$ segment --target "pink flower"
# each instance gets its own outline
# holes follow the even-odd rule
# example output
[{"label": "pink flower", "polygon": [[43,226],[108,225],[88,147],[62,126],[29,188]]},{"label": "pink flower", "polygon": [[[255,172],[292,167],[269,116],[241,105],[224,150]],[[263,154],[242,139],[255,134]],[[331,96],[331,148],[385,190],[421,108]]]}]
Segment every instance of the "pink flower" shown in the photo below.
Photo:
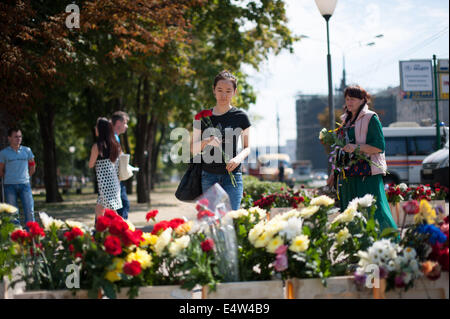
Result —
[{"label": "pink flower", "polygon": [[419,203],[415,200],[411,200],[403,204],[402,207],[406,214],[410,215],[414,215],[418,213],[420,209]]},{"label": "pink flower", "polygon": [[288,246],[286,245],[281,245],[280,248],[279,246],[275,252],[276,254],[276,259],[274,265],[275,270],[279,272],[286,270],[288,267],[288,259],[286,253]]}]

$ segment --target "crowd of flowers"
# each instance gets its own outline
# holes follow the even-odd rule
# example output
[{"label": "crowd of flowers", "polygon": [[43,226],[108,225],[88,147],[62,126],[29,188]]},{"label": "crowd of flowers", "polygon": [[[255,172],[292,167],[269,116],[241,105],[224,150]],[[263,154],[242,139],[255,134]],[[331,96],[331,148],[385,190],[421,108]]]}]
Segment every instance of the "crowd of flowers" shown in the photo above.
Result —
[{"label": "crowd of flowers", "polygon": [[402,201],[415,200],[419,201],[422,200],[432,201],[433,200],[444,200],[448,197],[449,193],[449,189],[446,187],[437,183],[432,186],[428,184],[424,185],[419,185],[416,187],[409,187],[404,183],[398,184],[390,183],[386,190],[386,195],[389,202],[394,204],[398,203]]},{"label": "crowd of flowers", "polygon": [[206,198],[196,201],[197,219],[189,221],[183,218],[156,221],[158,210],[147,212],[146,219],[153,224],[152,232],[143,232],[111,210],[107,210],[103,216],[97,218],[94,230],[74,221],[60,221],[40,212],[40,222],[28,222],[25,229],[17,228],[12,224],[12,216],[16,211],[12,206],[0,203],[0,263],[1,275],[10,275],[12,268],[19,266],[22,270],[16,281],[25,282],[27,290],[48,289],[65,289],[67,284],[67,266],[76,265],[80,271],[80,288],[88,290],[90,297],[97,298],[99,291],[109,298],[115,298],[122,288],[128,288],[129,298],[136,297],[140,286],[179,285],[189,291],[197,285],[208,286],[213,290],[218,282],[302,278],[321,278],[324,284],[329,276],[353,275],[356,283],[366,284],[368,265],[377,265],[381,278],[386,279],[388,289],[409,289],[418,278],[426,277],[432,280],[439,278],[441,271],[449,271],[449,217],[435,210],[426,199],[406,201],[401,205],[406,214],[414,216],[414,224],[380,232],[378,223],[375,218],[376,200],[369,194],[351,201],[343,213],[336,208],[335,200],[325,195],[309,197],[304,193],[293,193],[280,199],[279,206],[293,208],[283,213],[269,214],[277,201],[265,206],[256,200],[253,207],[230,211]]}]

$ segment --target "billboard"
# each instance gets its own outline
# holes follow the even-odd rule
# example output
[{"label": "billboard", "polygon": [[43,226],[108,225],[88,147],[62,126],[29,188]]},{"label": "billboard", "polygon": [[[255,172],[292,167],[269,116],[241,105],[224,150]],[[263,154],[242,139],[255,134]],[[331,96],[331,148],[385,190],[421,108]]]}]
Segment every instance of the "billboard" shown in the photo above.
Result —
[{"label": "billboard", "polygon": [[407,92],[429,92],[433,93],[433,71],[432,64],[431,60],[412,60],[410,61],[400,61],[400,70],[401,86],[401,90]]}]

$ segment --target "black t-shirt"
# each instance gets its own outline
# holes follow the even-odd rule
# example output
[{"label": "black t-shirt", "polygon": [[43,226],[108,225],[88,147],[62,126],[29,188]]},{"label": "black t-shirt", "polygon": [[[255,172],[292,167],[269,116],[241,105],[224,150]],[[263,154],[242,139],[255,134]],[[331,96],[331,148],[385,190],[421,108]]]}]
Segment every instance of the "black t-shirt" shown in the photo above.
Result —
[{"label": "black t-shirt", "polygon": [[[209,121],[204,119],[201,122],[202,140],[207,138],[213,134],[222,140],[222,149],[225,154],[226,159],[224,161],[222,153],[219,148],[208,145],[203,149],[202,162],[202,167],[205,171],[216,174],[228,174],[225,161],[229,161],[237,155],[237,146],[241,133],[251,125],[247,113],[234,107],[232,107],[229,111],[221,115],[212,115],[209,119],[211,120],[212,126],[215,130],[209,130]],[[241,165],[240,165],[232,172],[241,172]],[[208,129],[207,133],[203,134],[206,129]]]}]

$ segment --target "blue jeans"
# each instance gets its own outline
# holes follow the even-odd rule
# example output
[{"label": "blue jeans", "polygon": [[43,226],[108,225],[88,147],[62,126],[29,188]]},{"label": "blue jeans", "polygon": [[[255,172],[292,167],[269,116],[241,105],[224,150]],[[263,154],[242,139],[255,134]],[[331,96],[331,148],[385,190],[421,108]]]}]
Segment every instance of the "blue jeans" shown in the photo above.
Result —
[{"label": "blue jeans", "polygon": [[217,183],[225,190],[229,197],[231,206],[233,210],[239,210],[240,206],[243,195],[243,187],[242,174],[241,172],[233,173],[236,181],[236,187],[234,187],[231,181],[229,174],[215,174],[207,172],[202,169],[202,180],[201,178],[202,186],[202,192],[205,192],[216,183]]},{"label": "blue jeans", "polygon": [[124,220],[128,219],[129,205],[129,201],[127,196],[126,187],[126,183],[121,181],[120,184],[121,194],[121,198],[123,207],[117,210],[117,212]]},{"label": "blue jeans", "polygon": [[[35,221],[34,216],[34,202],[32,194],[31,185],[28,183],[24,184],[4,184],[5,198],[7,203],[14,206],[19,209],[18,202],[18,197],[20,197],[24,213],[25,226],[28,221]],[[16,219],[12,222],[18,226],[20,225],[19,214],[19,210],[16,215]]]}]

